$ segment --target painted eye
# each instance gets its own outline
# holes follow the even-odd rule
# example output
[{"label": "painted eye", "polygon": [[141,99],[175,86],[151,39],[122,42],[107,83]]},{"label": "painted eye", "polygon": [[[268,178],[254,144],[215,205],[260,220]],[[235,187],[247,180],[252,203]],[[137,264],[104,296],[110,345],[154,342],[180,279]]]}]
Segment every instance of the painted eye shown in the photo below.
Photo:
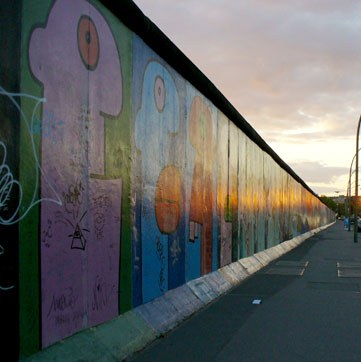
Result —
[{"label": "painted eye", "polygon": [[100,53],[99,44],[99,39],[97,31],[94,23],[90,17],[83,15],[80,19],[78,25],[78,47],[81,58],[83,62],[87,69],[91,70],[95,70],[97,66],[99,58],[99,51]]},{"label": "painted eye", "polygon": [[165,90],[165,86],[164,81],[161,77],[157,76],[155,82],[154,89],[154,93],[156,106],[159,112],[163,111],[165,103],[165,96],[166,98]]}]

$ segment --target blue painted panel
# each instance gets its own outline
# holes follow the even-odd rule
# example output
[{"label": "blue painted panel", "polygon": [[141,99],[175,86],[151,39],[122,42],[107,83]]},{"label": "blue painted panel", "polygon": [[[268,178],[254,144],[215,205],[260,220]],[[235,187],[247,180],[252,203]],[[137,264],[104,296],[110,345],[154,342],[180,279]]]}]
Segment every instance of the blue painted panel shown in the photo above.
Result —
[{"label": "blue painted panel", "polygon": [[177,91],[172,76],[163,65],[155,61],[150,61],[146,66],[143,79],[141,102],[135,121],[135,144],[140,153],[141,171],[140,181],[141,185],[141,208],[140,233],[142,254],[142,282],[143,302],[147,302],[164,293],[168,288],[169,277],[168,273],[169,257],[169,250],[175,249],[173,241],[178,240],[176,236],[172,237],[169,244],[170,230],[160,230],[159,224],[159,216],[156,212],[156,201],[157,183],[162,171],[171,165],[171,150],[173,138],[179,127],[179,104]]}]

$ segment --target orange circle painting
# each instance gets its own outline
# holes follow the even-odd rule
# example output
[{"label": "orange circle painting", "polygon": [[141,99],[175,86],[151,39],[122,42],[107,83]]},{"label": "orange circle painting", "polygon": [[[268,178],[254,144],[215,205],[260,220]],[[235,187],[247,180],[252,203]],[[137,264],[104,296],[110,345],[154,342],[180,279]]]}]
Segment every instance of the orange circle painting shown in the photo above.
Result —
[{"label": "orange circle painting", "polygon": [[155,194],[155,211],[156,219],[159,229],[162,233],[169,234],[173,233],[176,229],[178,225],[180,217],[180,208],[182,199],[181,186],[182,181],[180,172],[178,168],[174,166],[166,166],[161,172],[157,182]]},{"label": "orange circle painting", "polygon": [[99,39],[97,31],[94,23],[90,17],[83,15],[80,19],[78,25],[78,44],[79,50],[82,60],[86,67],[90,70],[94,70],[97,66],[98,61],[99,57]]}]

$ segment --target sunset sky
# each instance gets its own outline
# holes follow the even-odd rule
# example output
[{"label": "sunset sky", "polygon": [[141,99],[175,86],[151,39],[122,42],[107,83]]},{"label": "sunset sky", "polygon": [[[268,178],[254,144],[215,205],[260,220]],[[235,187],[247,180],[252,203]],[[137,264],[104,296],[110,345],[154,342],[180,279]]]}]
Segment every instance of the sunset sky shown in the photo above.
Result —
[{"label": "sunset sky", "polygon": [[170,39],[214,84],[272,148],[316,193],[329,195],[346,194],[350,165],[356,149],[356,130],[361,111],[361,2],[357,0],[213,0],[134,0],[137,5]]}]

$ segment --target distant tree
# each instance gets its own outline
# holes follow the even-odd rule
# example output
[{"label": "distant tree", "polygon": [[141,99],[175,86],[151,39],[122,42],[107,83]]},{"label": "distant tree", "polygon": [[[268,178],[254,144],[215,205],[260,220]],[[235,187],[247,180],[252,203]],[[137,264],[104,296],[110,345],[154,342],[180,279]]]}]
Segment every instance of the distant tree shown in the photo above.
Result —
[{"label": "distant tree", "polygon": [[325,204],[332,210],[336,213],[340,210],[338,210],[338,205],[336,203],[332,198],[322,195],[320,198],[323,203]]}]

